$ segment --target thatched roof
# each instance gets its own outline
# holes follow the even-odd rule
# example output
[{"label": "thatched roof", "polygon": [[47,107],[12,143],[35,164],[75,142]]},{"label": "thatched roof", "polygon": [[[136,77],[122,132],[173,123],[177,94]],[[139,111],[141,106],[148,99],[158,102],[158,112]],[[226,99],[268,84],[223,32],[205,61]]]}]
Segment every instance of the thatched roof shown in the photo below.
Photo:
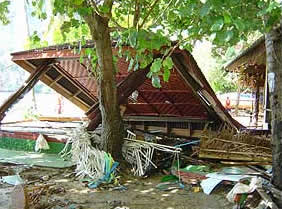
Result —
[{"label": "thatched roof", "polygon": [[240,66],[245,66],[245,67],[253,65],[261,65],[266,63],[266,55],[265,44],[265,40],[264,36],[263,36],[258,39],[249,47],[236,57],[225,65],[225,70],[233,72],[238,72],[238,68],[242,67]]}]

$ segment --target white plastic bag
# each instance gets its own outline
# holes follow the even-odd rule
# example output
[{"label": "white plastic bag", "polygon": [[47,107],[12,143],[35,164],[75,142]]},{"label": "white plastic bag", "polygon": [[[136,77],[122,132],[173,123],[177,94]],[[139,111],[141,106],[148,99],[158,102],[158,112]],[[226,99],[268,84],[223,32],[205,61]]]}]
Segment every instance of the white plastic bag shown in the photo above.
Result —
[{"label": "white plastic bag", "polygon": [[40,134],[37,139],[36,142],[35,147],[35,151],[37,152],[41,150],[46,150],[50,149],[50,148],[47,141],[46,140],[42,134]]}]

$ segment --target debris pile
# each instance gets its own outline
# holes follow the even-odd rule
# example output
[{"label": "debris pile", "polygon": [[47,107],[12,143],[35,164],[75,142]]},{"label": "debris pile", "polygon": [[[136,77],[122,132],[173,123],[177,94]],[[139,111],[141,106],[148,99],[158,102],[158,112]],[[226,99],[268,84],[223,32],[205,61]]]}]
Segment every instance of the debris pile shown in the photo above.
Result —
[{"label": "debris pile", "polygon": [[174,154],[175,157],[179,158],[179,154],[181,150],[181,148],[174,147],[145,141],[137,140],[136,139],[136,134],[128,130],[127,132],[128,132],[127,138],[125,138],[125,142],[123,146],[123,155],[126,160],[132,165],[134,175],[141,176],[145,174],[148,169],[152,167],[157,168],[157,166],[153,161],[153,157],[155,149],[156,150],[163,152],[170,153]]},{"label": "debris pile", "polygon": [[225,125],[220,131],[216,132],[210,131],[206,129],[203,132],[201,139],[199,156],[202,158],[207,158],[225,160],[241,161],[264,162],[272,162],[271,146],[271,142],[269,137],[253,135],[246,131],[237,133],[232,129]]},{"label": "debris pile", "polygon": [[114,172],[117,166],[118,166],[118,162],[114,162],[114,161],[110,154],[96,148],[91,145],[91,140],[94,136],[86,131],[86,127],[87,126],[83,125],[80,127],[72,130],[70,134],[69,133],[69,138],[64,149],[62,150],[61,155],[63,157],[71,157],[72,161],[76,163],[76,176],[81,180],[89,182],[89,187],[94,188],[98,187],[100,183],[105,182],[111,182],[114,177]]}]

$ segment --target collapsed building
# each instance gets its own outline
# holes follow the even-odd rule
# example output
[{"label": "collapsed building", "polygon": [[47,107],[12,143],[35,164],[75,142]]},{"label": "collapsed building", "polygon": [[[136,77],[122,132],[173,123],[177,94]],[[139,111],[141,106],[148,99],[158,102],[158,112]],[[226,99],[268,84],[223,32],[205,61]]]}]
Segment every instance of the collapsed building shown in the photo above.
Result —
[{"label": "collapsed building", "polygon": [[[174,137],[195,138],[201,138],[199,157],[229,160],[258,161],[271,161],[271,155],[270,140],[266,138],[257,139],[256,137],[245,133],[245,127],[231,117],[217,98],[191,54],[187,51],[177,48],[170,54],[174,65],[168,82],[161,81],[161,88],[153,88],[150,79],[146,76],[149,71],[149,67],[133,71],[128,71],[129,62],[124,58],[119,58],[117,62],[118,71],[116,75],[116,79],[118,94],[118,100],[121,107],[123,121],[128,127],[146,132],[158,131],[160,133]],[[50,87],[83,110],[89,121],[88,130],[95,130],[101,122],[101,116],[99,108],[97,82],[92,74],[92,69],[87,59],[80,60],[81,53],[88,48],[93,48],[95,44],[88,42],[78,53],[74,50],[77,46],[67,44],[13,53],[12,60],[31,74],[25,84],[6,101],[0,108],[0,122],[5,116],[11,107],[29,91],[33,88],[37,81],[41,81]],[[65,141],[55,138],[56,133],[45,129],[14,129],[8,124],[0,123],[0,140],[22,138],[28,140],[35,140],[40,133],[46,135],[47,141],[60,143]],[[118,50],[113,43],[113,51]],[[160,52],[153,52],[159,55]]]}]

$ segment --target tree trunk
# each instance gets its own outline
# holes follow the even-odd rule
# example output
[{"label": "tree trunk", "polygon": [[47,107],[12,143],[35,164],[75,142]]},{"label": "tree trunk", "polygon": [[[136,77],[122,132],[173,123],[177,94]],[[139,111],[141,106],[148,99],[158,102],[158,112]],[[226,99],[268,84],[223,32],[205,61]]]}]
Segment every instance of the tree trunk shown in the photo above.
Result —
[{"label": "tree trunk", "polygon": [[235,111],[235,115],[238,116],[239,108],[240,99],[241,89],[239,82],[238,83],[237,95],[236,102]]},{"label": "tree trunk", "polygon": [[[273,160],[273,173],[272,182],[278,189],[282,190],[282,24],[280,24],[279,28],[271,31],[265,35],[265,41],[267,57],[267,62],[268,78],[270,94],[271,98],[272,120],[272,139],[273,149],[272,153],[273,157],[272,162]],[[282,209],[282,201],[281,199],[279,204]]]},{"label": "tree trunk", "polygon": [[260,89],[258,83],[256,83],[255,95],[255,99],[254,112],[254,124],[257,128],[258,123],[259,107],[260,91]]},{"label": "tree trunk", "polygon": [[[26,0],[24,0],[24,6],[25,16],[25,20],[27,32],[27,36],[28,38],[31,37],[30,29],[29,25],[28,10],[28,1]],[[35,88],[32,88],[32,112],[33,114],[37,112],[37,106],[35,92]]]},{"label": "tree trunk", "polygon": [[94,14],[89,17],[85,17],[90,29],[92,37],[95,43],[96,51],[98,58],[98,63],[100,71],[98,80],[99,88],[99,107],[101,112],[102,118],[102,136],[103,142],[102,146],[104,151],[111,153],[115,160],[119,160],[122,159],[122,155],[121,151],[124,135],[124,130],[119,108],[118,101],[118,97],[115,77],[116,73],[113,61],[112,46],[108,24],[108,18],[99,16],[98,14]]}]

